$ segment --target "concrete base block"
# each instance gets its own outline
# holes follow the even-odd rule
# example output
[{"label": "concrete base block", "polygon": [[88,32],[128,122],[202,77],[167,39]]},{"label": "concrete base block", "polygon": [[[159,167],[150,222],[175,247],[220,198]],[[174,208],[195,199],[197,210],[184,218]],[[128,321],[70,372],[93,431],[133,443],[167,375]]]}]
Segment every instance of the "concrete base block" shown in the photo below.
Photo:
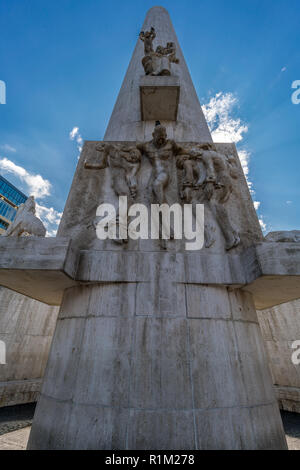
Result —
[{"label": "concrete base block", "polygon": [[[179,449],[286,449],[286,443],[274,390],[251,294],[231,292],[225,287],[193,286],[182,284],[184,303],[177,303],[176,292],[179,284],[169,281],[168,287],[161,272],[160,279],[148,284],[148,291],[155,295],[155,310],[140,309],[146,290],[139,282],[76,287],[68,289],[65,293],[58,320],[49,360],[29,442],[29,449],[154,449],[158,450]],[[216,309],[212,309],[211,298],[217,296]],[[124,299],[118,304],[115,299]]]}]

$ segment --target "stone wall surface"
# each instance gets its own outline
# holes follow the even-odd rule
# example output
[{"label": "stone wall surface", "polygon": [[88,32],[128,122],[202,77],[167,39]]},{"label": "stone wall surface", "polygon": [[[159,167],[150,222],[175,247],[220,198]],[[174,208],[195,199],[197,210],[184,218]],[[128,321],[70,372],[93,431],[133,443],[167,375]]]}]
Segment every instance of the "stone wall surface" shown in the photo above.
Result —
[{"label": "stone wall surface", "polygon": [[14,292],[6,288],[0,287],[0,341],[4,342],[6,346],[6,364],[0,365],[0,406],[5,406],[36,401],[38,396],[44,372],[55,327],[58,311],[58,307],[52,307]]},{"label": "stone wall surface", "polygon": [[166,274],[157,270],[151,283],[124,283],[70,288],[65,293],[58,320],[42,390],[29,443],[29,449],[245,449],[285,448],[285,441],[277,403],[269,371],[263,341],[251,295],[240,290],[230,291],[226,288],[172,283]]},{"label": "stone wall surface", "polygon": [[292,355],[295,350],[291,348],[294,341],[300,340],[300,300],[296,300],[275,307],[257,312],[259,321],[261,327],[267,350],[274,384],[280,407],[285,410],[300,413],[300,365],[293,364],[292,359]]}]

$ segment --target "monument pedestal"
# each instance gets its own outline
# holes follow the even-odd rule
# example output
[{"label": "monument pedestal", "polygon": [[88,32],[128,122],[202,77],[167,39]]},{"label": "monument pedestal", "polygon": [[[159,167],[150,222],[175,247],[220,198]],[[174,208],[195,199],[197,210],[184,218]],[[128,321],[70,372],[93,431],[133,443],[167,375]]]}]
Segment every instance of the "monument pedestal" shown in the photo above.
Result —
[{"label": "monument pedestal", "polygon": [[[67,289],[64,294],[42,390],[29,443],[29,449],[264,449],[285,448],[285,439],[252,295],[232,287],[201,284],[199,276],[207,276],[205,269],[195,270],[195,265],[201,266],[201,259],[189,254],[152,253],[136,254],[134,262],[136,270],[116,268],[131,265],[133,261],[131,254],[114,252],[105,272],[105,282],[93,285],[84,285]],[[101,269],[99,252],[94,264],[83,258],[80,269],[95,280]],[[215,276],[216,281],[227,269],[216,263]],[[212,261],[204,257],[202,265],[212,266]]]},{"label": "monument pedestal", "polygon": [[30,449],[266,449],[285,448],[285,439],[252,296],[240,290],[186,283],[170,282],[158,268],[151,282],[124,282],[74,287],[65,291],[42,390],[29,443]]},{"label": "monument pedestal", "polygon": [[174,76],[161,76],[157,77],[149,76],[142,76],[140,82],[141,121],[155,121],[159,120],[164,121],[177,121],[178,106],[180,91],[180,83],[178,78]]}]

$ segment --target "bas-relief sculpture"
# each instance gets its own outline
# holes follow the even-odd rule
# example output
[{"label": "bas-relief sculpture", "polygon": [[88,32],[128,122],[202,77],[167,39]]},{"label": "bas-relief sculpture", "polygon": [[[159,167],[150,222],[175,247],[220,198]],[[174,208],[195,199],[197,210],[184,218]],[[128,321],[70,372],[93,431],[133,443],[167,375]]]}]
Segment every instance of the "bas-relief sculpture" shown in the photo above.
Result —
[{"label": "bas-relief sculpture", "polygon": [[12,236],[16,237],[25,236],[30,236],[45,237],[46,233],[46,229],[41,220],[35,215],[36,211],[36,204],[34,198],[34,196],[30,196],[25,203],[21,204],[18,209],[14,220],[3,235],[4,236]]},{"label": "bas-relief sculpture", "polygon": [[[98,161],[93,163],[85,162],[85,168],[98,170],[109,168],[112,187],[116,196],[128,196],[128,208],[142,192],[139,186],[138,177],[144,158],[150,163],[152,170],[152,176],[150,180],[151,189],[149,203],[158,204],[168,203],[166,195],[170,183],[173,160],[178,172],[176,193],[177,197],[176,202],[194,205],[198,203],[204,204],[206,212],[211,214],[210,221],[205,223],[205,247],[210,248],[215,242],[214,234],[218,225],[225,240],[225,249],[229,250],[239,245],[240,241],[240,236],[231,223],[227,205],[234,187],[234,182],[238,177],[238,171],[234,156],[222,154],[216,151],[215,145],[209,143],[199,144],[178,144],[173,140],[168,139],[166,128],[157,121],[152,135],[153,139],[149,142],[126,145],[114,143],[102,143],[96,146],[96,150],[99,154]],[[174,186],[174,177],[171,182]]]},{"label": "bas-relief sculpture", "polygon": [[[188,149],[185,155],[180,155],[177,161],[177,167],[184,171],[181,194],[184,201],[188,203],[195,201],[204,203],[211,212],[216,222],[220,227],[224,237],[226,250],[236,247],[240,243],[240,239],[239,235],[233,227],[231,223],[230,218],[225,206],[229,199],[233,189],[233,180],[238,178],[238,172],[235,161],[234,156],[227,156],[217,152],[213,144],[200,144]],[[212,232],[212,226],[205,231]],[[210,242],[209,247],[213,244],[210,236]]]},{"label": "bas-relief sculpture", "polygon": [[176,58],[176,47],[174,42],[168,42],[165,48],[161,45],[157,46],[155,52],[153,46],[153,41],[156,36],[155,30],[152,26],[150,31],[142,32],[140,33],[139,37],[144,43],[144,56],[142,60],[142,64],[146,75],[159,76],[167,75],[171,75],[171,63],[179,64],[179,59]]},{"label": "bas-relief sculpture", "polygon": [[152,187],[157,203],[162,204],[166,202],[165,194],[165,190],[168,185],[170,177],[168,166],[168,162],[173,156],[173,158],[178,154],[184,150],[176,144],[175,141],[167,139],[167,135],[166,128],[157,122],[152,135],[153,139],[149,142],[145,143],[138,143],[137,147],[149,160],[153,169],[153,180]]},{"label": "bas-relief sculpture", "polygon": [[[133,146],[120,146],[112,144],[101,144],[95,148],[100,154],[100,164],[94,168],[99,169],[103,169],[109,166],[111,174],[112,186],[117,196],[128,196],[132,199],[135,199],[137,192],[137,174],[140,168],[141,154],[137,147]],[[90,168],[87,164],[85,168]]]}]

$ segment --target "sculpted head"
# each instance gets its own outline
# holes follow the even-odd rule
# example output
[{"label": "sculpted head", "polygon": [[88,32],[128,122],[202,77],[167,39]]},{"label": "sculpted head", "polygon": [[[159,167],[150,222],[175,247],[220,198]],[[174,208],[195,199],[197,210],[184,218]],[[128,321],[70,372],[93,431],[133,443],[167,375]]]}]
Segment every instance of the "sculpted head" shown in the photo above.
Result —
[{"label": "sculpted head", "polygon": [[204,143],[206,144],[202,144],[201,147],[203,150],[210,151],[216,151],[216,149],[214,145],[215,144],[209,143]]},{"label": "sculpted head", "polygon": [[157,46],[156,51],[156,53],[160,55],[164,55],[164,50],[163,46],[159,46],[161,45]]},{"label": "sculpted head", "polygon": [[141,161],[141,154],[139,150],[135,147],[131,147],[128,152],[126,158],[128,162],[133,163],[137,163]]},{"label": "sculpted head", "polygon": [[154,144],[159,147],[160,147],[166,144],[167,140],[167,135],[166,128],[162,125],[161,125],[159,121],[157,121],[152,135],[153,137]]},{"label": "sculpted head", "polygon": [[201,149],[197,148],[191,148],[189,152],[190,157],[194,158],[198,157],[202,155]]},{"label": "sculpted head", "polygon": [[152,32],[150,31],[146,31],[144,34],[145,38],[148,38],[146,39],[151,38]]}]

